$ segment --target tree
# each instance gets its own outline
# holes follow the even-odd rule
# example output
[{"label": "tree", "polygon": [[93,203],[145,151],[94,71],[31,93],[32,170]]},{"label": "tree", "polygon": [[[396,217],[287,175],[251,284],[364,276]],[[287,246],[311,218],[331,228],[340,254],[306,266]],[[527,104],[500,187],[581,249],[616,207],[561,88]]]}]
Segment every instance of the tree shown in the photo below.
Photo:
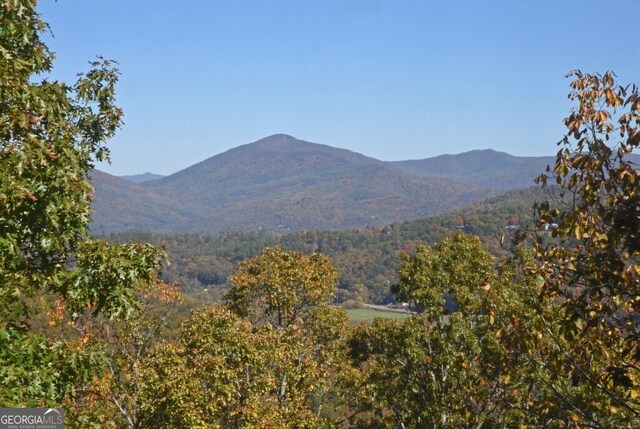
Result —
[{"label": "tree", "polygon": [[269,325],[255,326],[217,304],[199,311],[183,325],[177,342],[161,342],[142,363],[142,376],[138,379],[140,395],[137,399],[141,406],[138,418],[139,427],[194,428],[204,427],[237,428],[249,427],[256,428],[314,428],[331,426],[331,420],[325,414],[322,406],[333,400],[331,379],[338,375],[326,372],[337,368],[336,354],[327,349],[323,351],[322,359],[315,353],[314,345],[305,339],[298,322],[284,329],[275,329]]},{"label": "tree", "polygon": [[177,284],[168,284],[160,283],[136,290],[139,304],[126,319],[107,320],[103,317],[88,319],[82,327],[91,344],[103,354],[105,371],[97,374],[89,383],[82,387],[82,397],[74,403],[77,409],[76,414],[70,423],[70,427],[82,428],[93,425],[103,428],[126,428],[133,429],[142,427],[142,410],[146,407],[145,397],[142,393],[146,382],[145,363],[158,343],[172,338],[168,333],[174,332],[176,311],[182,302],[180,291]]},{"label": "tree", "polygon": [[[139,303],[134,289],[153,283],[164,254],[160,249],[143,244],[117,246],[89,238],[88,233],[93,192],[88,174],[97,160],[108,160],[107,141],[121,125],[122,112],[115,104],[115,85],[119,74],[113,62],[100,59],[72,86],[42,77],[52,69],[53,55],[40,37],[47,27],[36,11],[36,0],[4,0],[0,8],[0,377],[3,381],[0,391],[0,402],[5,406],[53,406],[74,398],[78,388],[91,380],[103,367],[103,353],[89,346],[81,326],[84,314],[112,319],[127,317]],[[57,319],[64,312],[69,313],[71,326],[67,330],[45,331],[53,315]]]},{"label": "tree", "polygon": [[268,323],[277,328],[286,328],[298,319],[305,320],[309,318],[320,308],[328,308],[331,299],[335,293],[338,275],[329,258],[319,253],[308,256],[298,252],[285,251],[279,247],[265,249],[261,254],[254,258],[246,260],[239,265],[236,273],[231,278],[231,287],[225,298],[227,307],[242,317],[246,317],[255,324]]},{"label": "tree", "polygon": [[178,343],[161,343],[146,361],[143,394],[142,423],[150,427],[192,428],[197,427],[315,428],[331,426],[332,411],[339,403],[339,383],[348,371],[342,334],[346,331],[346,313],[329,305],[338,276],[328,257],[318,254],[310,256],[277,248],[267,248],[259,256],[242,262],[232,280],[232,286],[225,298],[228,309],[216,304],[195,313],[182,327]]},{"label": "tree", "polygon": [[400,301],[410,302],[421,308],[432,317],[437,317],[451,311],[455,307],[464,308],[466,313],[471,314],[478,311],[482,295],[480,292],[482,285],[489,284],[493,278],[493,263],[491,255],[484,249],[478,237],[461,233],[444,239],[436,244],[433,249],[423,244],[417,244],[415,255],[404,254],[398,272],[399,281],[392,290]]},{"label": "tree", "polygon": [[640,170],[628,157],[640,145],[640,97],[636,85],[618,86],[613,73],[591,74],[575,71],[569,74],[573,79],[569,98],[578,104],[564,121],[569,131],[559,144],[563,146],[557,154],[555,165],[537,179],[544,186],[553,182],[561,188],[564,198],[559,208],[551,209],[548,203],[542,204],[539,209],[541,223],[557,223],[559,227],[552,232],[558,243],[551,243],[541,238],[536,244],[546,294],[561,304],[563,311],[562,337],[573,346],[557,358],[563,360],[576,383],[600,393],[607,400],[592,407],[581,404],[581,419],[590,424],[600,424],[605,419],[617,417],[618,422],[637,422],[640,417],[640,403],[638,399],[640,361],[638,311],[640,300]]},{"label": "tree", "polygon": [[399,300],[411,302],[424,311],[402,322],[377,320],[372,324],[359,327],[349,339],[354,361],[363,371],[363,395],[370,398],[368,405],[363,401],[364,409],[374,413],[382,427],[414,428],[479,427],[514,424],[514,420],[507,420],[500,402],[506,383],[506,368],[498,364],[499,349],[495,333],[497,329],[489,300],[494,288],[499,288],[491,257],[482,246],[478,238],[461,233],[444,239],[432,248],[419,244],[414,255],[403,254],[403,262],[398,270],[399,282],[393,289]]},{"label": "tree", "polygon": [[[246,427],[252,423],[260,424],[260,417],[272,414],[269,410],[273,405],[273,398],[268,398],[268,392],[277,389],[266,365],[267,359],[276,357],[267,355],[267,350],[273,349],[269,332],[254,333],[251,324],[218,305],[197,312],[182,326],[178,341],[159,344],[144,364],[144,374],[141,392],[144,399],[140,417],[141,427],[192,428],[219,427]],[[260,406],[266,409],[264,414],[259,413]]]},{"label": "tree", "polygon": [[[257,257],[248,259],[239,264],[237,271],[231,278],[231,287],[225,298],[227,307],[240,316],[249,320],[256,327],[266,324],[279,332],[282,350],[298,350],[297,354],[285,360],[285,364],[275,369],[275,376],[279,381],[282,393],[291,392],[285,395],[278,394],[280,405],[290,407],[289,394],[294,398],[303,392],[308,401],[313,398],[313,403],[306,403],[314,409],[317,416],[321,416],[324,407],[337,401],[337,386],[341,375],[346,375],[343,335],[346,330],[347,317],[343,309],[334,308],[331,303],[334,296],[339,275],[329,258],[318,252],[310,256],[294,251],[286,251],[279,247],[264,249]],[[315,362],[306,373],[299,373],[295,366]]]}]

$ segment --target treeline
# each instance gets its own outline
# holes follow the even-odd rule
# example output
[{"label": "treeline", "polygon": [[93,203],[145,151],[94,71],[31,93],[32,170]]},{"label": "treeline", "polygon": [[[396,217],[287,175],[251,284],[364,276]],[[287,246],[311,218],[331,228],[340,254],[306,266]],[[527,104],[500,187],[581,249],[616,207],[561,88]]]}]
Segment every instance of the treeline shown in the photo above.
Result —
[{"label": "treeline", "polygon": [[331,257],[340,274],[337,302],[342,303],[358,300],[360,285],[364,286],[365,296],[361,297],[367,302],[385,304],[395,299],[389,288],[396,280],[395,272],[400,262],[400,253],[412,250],[417,243],[434,243],[461,230],[479,236],[492,254],[496,256],[505,256],[513,246],[512,240],[519,231],[535,228],[534,207],[535,202],[553,199],[550,192],[536,187],[508,192],[473,205],[456,213],[431,217],[426,219],[355,231],[333,232],[320,231],[291,233],[279,236],[259,233],[238,233],[222,235],[198,234],[162,234],[146,232],[132,232],[111,234],[105,238],[115,243],[142,241],[166,247],[172,263],[163,269],[162,278],[168,282],[179,281],[187,295],[197,295],[203,299],[218,299],[229,286],[228,279],[240,261],[259,254],[266,247],[280,246],[285,249],[311,254],[315,252],[321,252]]}]

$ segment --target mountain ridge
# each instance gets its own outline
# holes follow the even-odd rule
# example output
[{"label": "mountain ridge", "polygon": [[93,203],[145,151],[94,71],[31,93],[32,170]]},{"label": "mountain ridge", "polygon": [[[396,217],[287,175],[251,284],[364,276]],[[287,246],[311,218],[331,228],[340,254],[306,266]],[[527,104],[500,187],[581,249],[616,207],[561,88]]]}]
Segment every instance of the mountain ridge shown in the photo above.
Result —
[{"label": "mountain ridge", "polygon": [[117,176],[130,182],[135,183],[142,183],[147,181],[156,180],[165,177],[164,175],[157,174],[150,172],[147,172],[139,174],[127,175]]},{"label": "mountain ridge", "polygon": [[555,157],[549,156],[527,157],[521,157],[490,149],[474,150],[454,155],[446,154],[424,159],[389,162],[393,167],[405,172],[430,177],[439,177],[451,180],[464,182],[501,191],[526,187],[534,185],[533,180],[537,175],[545,171],[546,165],[554,165]]},{"label": "mountain ridge", "polygon": [[[92,231],[111,232],[135,228],[161,232],[209,232],[220,233],[257,230],[278,233],[300,230],[332,229],[336,230],[355,229],[417,219],[445,212],[496,194],[498,186],[485,186],[464,178],[460,172],[464,169],[449,167],[450,176],[429,174],[430,163],[425,160],[405,161],[416,165],[382,161],[351,151],[297,139],[287,134],[276,134],[213,156],[168,176],[135,184],[118,184],[116,178],[100,173],[94,177],[97,198],[92,227]],[[520,163],[517,157],[492,151],[484,151],[486,156],[476,163],[479,174],[507,168],[496,169],[492,159],[505,159],[513,164]],[[120,208],[115,214],[112,207]]]}]

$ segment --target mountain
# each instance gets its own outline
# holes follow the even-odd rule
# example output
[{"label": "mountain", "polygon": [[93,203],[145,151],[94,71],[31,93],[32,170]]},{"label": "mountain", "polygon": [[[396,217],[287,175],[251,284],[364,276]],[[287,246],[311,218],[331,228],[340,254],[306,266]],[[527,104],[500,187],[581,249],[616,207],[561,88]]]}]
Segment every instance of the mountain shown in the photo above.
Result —
[{"label": "mountain", "polygon": [[248,200],[293,192],[316,185],[328,178],[345,177],[353,174],[357,169],[381,165],[380,161],[352,152],[327,146],[305,142],[286,135],[279,134],[265,138],[253,143],[237,147],[226,152],[212,157],[158,181],[144,184],[146,188],[167,196],[171,196],[185,204],[194,204],[214,210],[221,206],[233,205],[240,200]]},{"label": "mountain", "polygon": [[486,197],[490,192],[477,186],[452,182],[448,180],[416,176],[390,168],[387,163],[346,150],[299,140],[285,134],[278,134],[227,151],[165,178],[141,184],[146,190],[177,202],[182,206],[192,208],[200,213],[200,217],[180,229],[222,232],[249,230],[276,232],[316,229],[350,229],[414,219],[442,212]]},{"label": "mountain", "polygon": [[135,183],[141,183],[153,180],[161,179],[165,176],[149,172],[145,172],[147,173],[132,175],[124,175],[119,177],[130,182]]},{"label": "mountain", "polygon": [[95,189],[95,200],[92,205],[94,212],[92,216],[91,231],[100,234],[119,231],[136,230],[149,230],[161,232],[172,232],[176,225],[182,225],[188,222],[197,215],[182,207],[172,200],[161,196],[147,190],[139,185],[94,169],[91,174],[92,182]]},{"label": "mountain", "polygon": [[476,150],[455,155],[443,155],[427,159],[389,162],[391,166],[406,173],[429,177],[436,177],[473,184],[485,188],[500,190],[509,190],[533,186],[533,180],[536,176],[545,171],[547,165],[554,165],[556,157],[516,157],[509,154],[488,149],[489,150]]},{"label": "mountain", "polygon": [[167,177],[135,184],[103,173],[95,172],[96,199],[92,230],[98,233],[136,229],[155,231],[189,231],[222,233],[233,231],[257,231],[281,233],[298,230],[336,229],[341,230],[383,225],[438,214],[489,196],[492,192],[476,185],[454,182],[443,178],[425,177],[401,171],[387,163],[351,151],[303,141],[284,134],[277,134],[212,157]]}]

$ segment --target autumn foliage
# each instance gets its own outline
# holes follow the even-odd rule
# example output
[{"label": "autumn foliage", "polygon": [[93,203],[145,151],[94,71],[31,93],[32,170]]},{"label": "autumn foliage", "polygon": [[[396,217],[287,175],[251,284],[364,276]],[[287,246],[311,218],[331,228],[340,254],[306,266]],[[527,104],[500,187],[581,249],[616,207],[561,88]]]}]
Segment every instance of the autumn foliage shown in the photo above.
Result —
[{"label": "autumn foliage", "polygon": [[[619,86],[613,73],[595,74],[572,71],[570,99],[577,105],[564,122],[568,130],[554,164],[537,181],[560,190],[559,199],[537,204],[538,229],[518,231],[506,257],[493,257],[479,239],[463,231],[429,244],[406,245],[391,292],[399,300],[407,302],[413,314],[404,321],[379,320],[350,327],[345,310],[334,304],[339,275],[330,258],[317,251],[321,240],[308,240],[309,252],[290,251],[275,245],[238,264],[222,302],[199,307],[187,315],[178,283],[161,283],[157,273],[167,258],[163,249],[144,243],[114,244],[88,236],[93,194],[89,173],[97,160],[109,159],[106,143],[120,126],[122,113],[115,103],[115,85],[119,75],[114,63],[100,58],[72,85],[41,78],[51,70],[53,55],[40,38],[47,27],[36,12],[34,0],[4,0],[0,10],[0,403],[5,407],[64,406],[67,427],[138,428],[342,428],[640,427],[640,362],[638,309],[640,305],[640,169],[627,158],[640,144],[640,96],[635,85]],[[362,300],[365,287],[355,290]]]}]

